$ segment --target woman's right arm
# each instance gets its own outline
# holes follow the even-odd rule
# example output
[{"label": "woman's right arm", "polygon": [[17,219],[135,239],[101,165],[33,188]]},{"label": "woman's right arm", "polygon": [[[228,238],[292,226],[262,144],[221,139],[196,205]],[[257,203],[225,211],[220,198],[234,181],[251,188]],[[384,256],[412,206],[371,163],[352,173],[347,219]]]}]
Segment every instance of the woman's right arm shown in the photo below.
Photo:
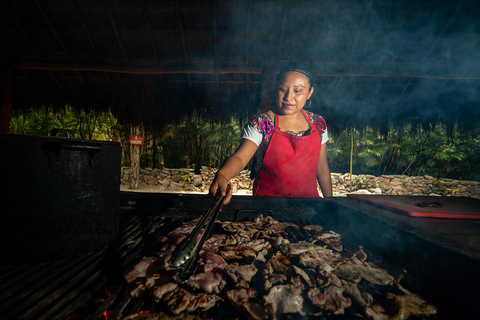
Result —
[{"label": "woman's right arm", "polygon": [[[251,140],[247,139],[243,139],[243,140],[239,147],[232,156],[229,157],[221,168],[217,172],[215,177],[210,187],[210,194],[214,197],[219,191],[222,196],[226,195],[226,190],[229,180],[236,176],[244,169],[255,153],[257,149],[257,145]],[[232,195],[230,191],[225,200],[224,204],[229,204]]]}]

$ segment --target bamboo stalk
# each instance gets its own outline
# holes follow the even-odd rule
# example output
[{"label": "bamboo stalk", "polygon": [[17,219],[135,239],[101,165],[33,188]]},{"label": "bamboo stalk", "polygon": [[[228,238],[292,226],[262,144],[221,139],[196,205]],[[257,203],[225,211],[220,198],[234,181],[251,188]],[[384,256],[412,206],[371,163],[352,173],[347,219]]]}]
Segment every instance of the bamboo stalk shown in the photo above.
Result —
[{"label": "bamboo stalk", "polygon": [[350,192],[352,192],[352,182],[353,164],[353,130],[352,128],[351,135],[351,145],[350,162]]}]

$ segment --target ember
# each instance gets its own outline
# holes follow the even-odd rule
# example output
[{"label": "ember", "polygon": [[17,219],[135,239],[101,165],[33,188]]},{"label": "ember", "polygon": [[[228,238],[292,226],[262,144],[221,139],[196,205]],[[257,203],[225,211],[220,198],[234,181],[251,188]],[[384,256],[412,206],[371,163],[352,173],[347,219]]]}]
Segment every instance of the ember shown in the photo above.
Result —
[{"label": "ember", "polygon": [[343,248],[340,235],[317,226],[299,226],[293,223],[282,223],[270,217],[258,216],[254,221],[240,222],[217,222],[215,233],[203,246],[195,274],[185,282],[177,281],[177,270],[170,265],[171,254],[181,239],[188,235],[196,220],[187,222],[159,239],[161,246],[159,253],[144,259],[125,271],[125,278],[129,284],[129,294],[131,298],[141,298],[154,301],[163,312],[144,315],[139,313],[131,314],[124,319],[163,319],[167,316],[178,319],[191,318],[204,314],[220,303],[224,318],[238,318],[238,312],[248,319],[274,319],[286,314],[295,314],[312,317],[339,316],[362,318],[428,317],[436,314],[438,310],[420,297],[403,288],[391,274],[368,261],[367,255],[361,246],[353,250]]}]

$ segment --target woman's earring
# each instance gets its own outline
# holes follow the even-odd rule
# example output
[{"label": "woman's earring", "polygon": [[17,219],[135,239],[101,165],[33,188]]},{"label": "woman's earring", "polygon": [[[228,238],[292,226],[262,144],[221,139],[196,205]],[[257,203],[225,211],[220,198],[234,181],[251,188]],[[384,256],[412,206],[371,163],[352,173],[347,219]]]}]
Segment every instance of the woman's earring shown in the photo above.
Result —
[{"label": "woman's earring", "polygon": [[311,99],[307,100],[309,101],[309,105],[304,107],[304,108],[308,109],[311,105]]}]

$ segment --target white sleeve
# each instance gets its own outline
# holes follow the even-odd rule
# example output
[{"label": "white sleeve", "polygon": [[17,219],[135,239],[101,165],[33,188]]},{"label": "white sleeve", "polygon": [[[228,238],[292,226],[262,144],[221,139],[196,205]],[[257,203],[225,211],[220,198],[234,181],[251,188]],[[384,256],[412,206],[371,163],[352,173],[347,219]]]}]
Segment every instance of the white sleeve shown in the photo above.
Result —
[{"label": "white sleeve", "polygon": [[329,139],[328,134],[328,130],[326,127],[325,130],[323,134],[322,133],[321,138],[322,142],[320,143],[325,144]]},{"label": "white sleeve", "polygon": [[258,147],[262,141],[263,139],[263,134],[261,133],[255,128],[249,124],[247,124],[244,128],[241,137],[241,139],[248,139],[254,142],[257,146]]}]

